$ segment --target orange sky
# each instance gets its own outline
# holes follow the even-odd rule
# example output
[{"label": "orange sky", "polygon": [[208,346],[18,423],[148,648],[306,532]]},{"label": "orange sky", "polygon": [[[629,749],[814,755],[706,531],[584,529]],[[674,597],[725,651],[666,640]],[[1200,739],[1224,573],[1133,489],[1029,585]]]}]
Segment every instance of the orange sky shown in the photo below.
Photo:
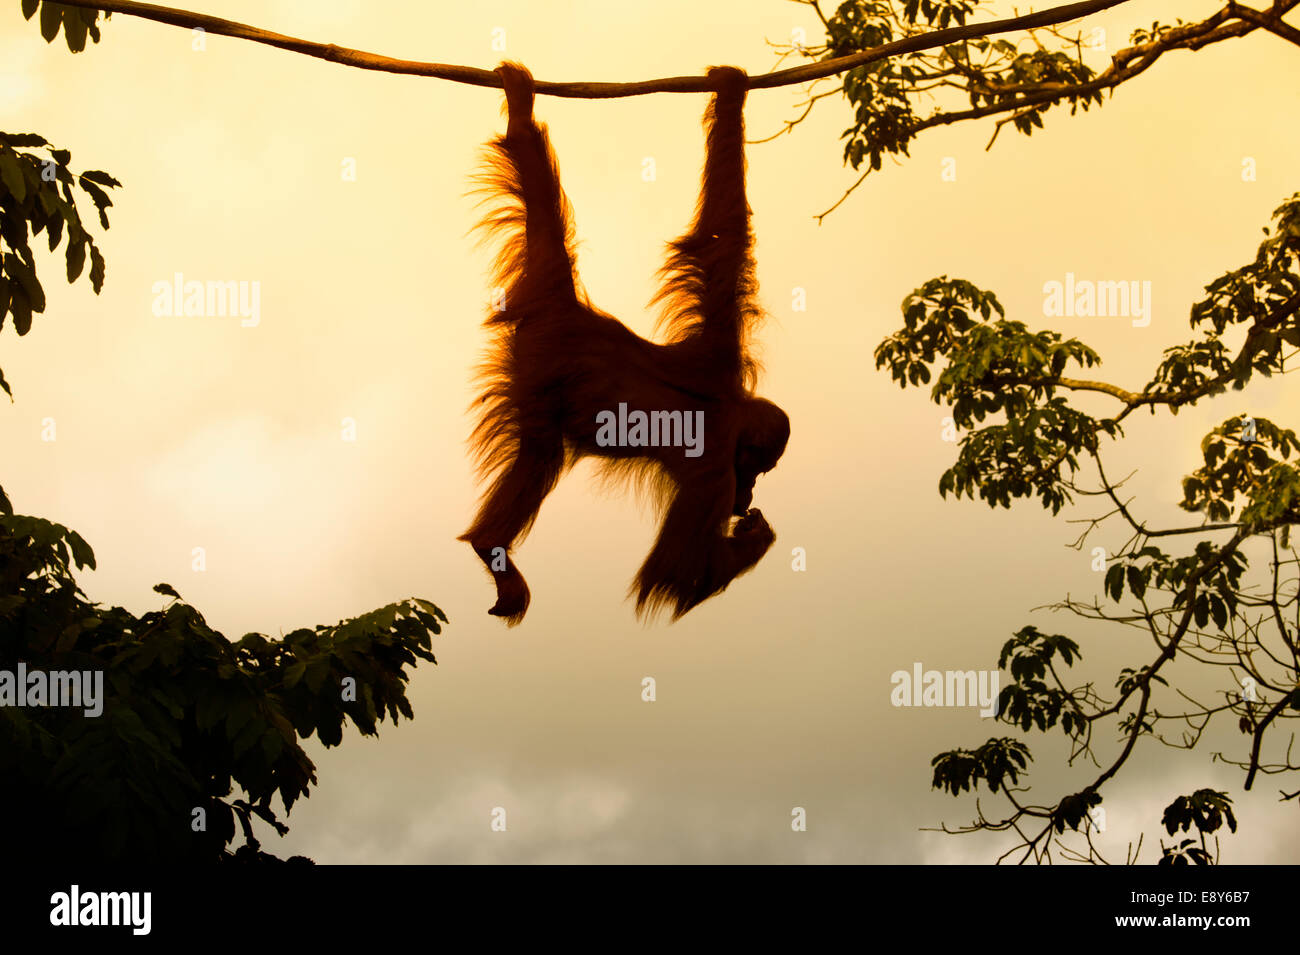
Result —
[{"label": "orange sky", "polygon": [[[161,604],[151,585],[166,580],[229,637],[331,622],[413,594],[438,602],[452,622],[411,685],[416,721],[327,753],[313,746],[322,786],[293,812],[282,851],[323,861],[991,861],[995,844],[918,831],[970,818],[974,805],[929,792],[931,756],[1010,732],[962,709],[894,709],[889,675],[897,670],[993,668],[1001,642],[1027,622],[1084,642],[1086,673],[1100,680],[1146,659],[1126,634],[1029,609],[1101,588],[1086,555],[1064,547],[1078,532],[1029,503],[995,514],[981,503],[941,501],[935,488],[955,449],[940,439],[942,410],[873,369],[873,347],[901,323],[898,302],[927,278],[946,273],[995,291],[1013,318],[1081,337],[1103,354],[1106,379],[1139,388],[1167,345],[1188,340],[1187,310],[1211,279],[1250,260],[1270,212],[1300,186],[1296,50],[1262,35],[1168,58],[1088,115],[1056,111],[1030,140],[1005,131],[989,153],[987,125],[930,132],[819,226],[814,220],[855,178],[840,162],[846,104],[831,97],[794,134],[749,150],[761,298],[772,316],[758,336],[766,372],[759,390],[789,411],[794,433],[779,469],[759,479],[755,499],[779,537],[760,567],[676,625],[640,626],[624,593],[655,532],[650,515],[626,495],[599,493],[586,466],[562,481],[517,557],[534,593],[527,622],[512,631],[486,615],[492,587],[460,534],[478,494],[466,449],[490,254],[466,235],[478,216],[468,192],[482,142],[502,128],[497,91],[362,71],[221,37],[196,52],[186,31],[115,15],[101,44],[74,58],[9,5],[0,11],[0,124],[71,148],[74,168],[103,168],[117,177],[104,294],[62,283],[59,259],[40,260],[50,305],[24,340],[0,334],[0,359],[17,401],[0,403],[1,480],[18,510],[68,523],[95,547],[101,570],[81,578],[90,597],[141,612]],[[774,0],[441,4],[205,0],[195,9],[286,33],[406,58],[494,67],[493,30],[504,28],[506,51],[546,80],[628,80],[699,72],[713,62],[773,69],[769,46],[816,22],[807,8]],[[690,220],[702,154],[702,95],[661,95],[606,101],[539,99],[575,213],[580,272],[593,301],[644,335],[662,246]],[[1240,773],[1143,744],[1142,756],[1105,790],[1111,851],[1156,824],[1172,797],[1202,786],[1233,789],[1244,825],[1225,845],[1225,862],[1293,860],[1300,835],[1269,787],[1239,795]],[[1153,523],[1184,521],[1173,504],[1206,430],[1244,410],[1296,428],[1297,384],[1275,379],[1178,415],[1134,415],[1108,470],[1142,469],[1129,487]],[[1042,315],[1043,284],[1066,277],[1151,282],[1152,321]],[[260,321],[156,316],[154,285],[179,273],[196,279],[260,282]],[[1211,13],[1218,3],[1134,2],[1095,18],[1116,50],[1135,26]],[[750,94],[750,137],[774,133],[802,96],[787,88]],[[1070,781],[1052,747],[1035,737],[1036,781],[1053,800]],[[493,806],[509,808],[508,833],[488,830]],[[790,832],[791,807],[807,807],[808,832]],[[657,702],[641,702],[642,677],[657,679]],[[791,570],[793,547],[807,550],[807,571]],[[1256,160],[1257,181],[1241,181],[1242,158]],[[191,570],[193,547],[205,548],[206,571]],[[344,418],[356,421],[356,442],[340,440]],[[41,441],[43,419],[57,423],[57,441]],[[356,182],[339,174],[355,158]]]}]

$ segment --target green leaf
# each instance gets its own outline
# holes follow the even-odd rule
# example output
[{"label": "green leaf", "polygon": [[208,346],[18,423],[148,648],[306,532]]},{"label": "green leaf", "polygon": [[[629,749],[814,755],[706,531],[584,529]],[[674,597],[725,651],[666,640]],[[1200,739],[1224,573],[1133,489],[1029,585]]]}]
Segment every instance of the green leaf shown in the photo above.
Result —
[{"label": "green leaf", "polygon": [[330,662],[328,657],[322,656],[311,662],[306,675],[306,682],[309,689],[314,693],[318,693],[330,671]]},{"label": "green leaf", "polygon": [[19,203],[25,200],[27,193],[23,170],[17,154],[8,149],[2,149],[0,153],[0,181]]},{"label": "green leaf", "polygon": [[120,187],[121,183],[111,175],[101,170],[89,170],[82,173],[80,178],[109,187]]},{"label": "green leaf", "polygon": [[31,303],[22,287],[14,287],[11,292],[10,311],[12,315],[16,332],[20,336],[27,334],[31,326],[32,310]]},{"label": "green leaf", "polygon": [[1209,619],[1209,603],[1207,594],[1201,594],[1197,598],[1194,604],[1193,615],[1197,628],[1205,626]]},{"label": "green leaf", "polygon": [[1221,631],[1226,628],[1228,620],[1228,612],[1225,602],[1217,596],[1212,596],[1209,598],[1211,614],[1216,626]]},{"label": "green leaf", "polygon": [[1112,600],[1118,601],[1122,595],[1123,587],[1124,568],[1123,564],[1116,562],[1107,570],[1104,588]]},{"label": "green leaf", "polygon": [[66,267],[67,281],[72,284],[80,275],[84,266],[86,256],[87,244],[86,240],[78,242],[70,242],[67,247],[66,254]]},{"label": "green leaf", "polygon": [[195,725],[201,731],[211,729],[220,720],[223,700],[210,693],[198,697],[195,706]]},{"label": "green leaf", "polygon": [[262,748],[265,756],[269,762],[274,762],[281,754],[283,747],[284,739],[278,730],[274,729],[267,729],[262,737]]},{"label": "green leaf", "polygon": [[88,24],[81,18],[79,10],[69,10],[65,12],[64,24],[65,40],[70,51],[75,54],[81,52],[85,49],[88,30]]},{"label": "green leaf", "polygon": [[64,221],[61,214],[52,217],[48,226],[48,245],[49,251],[53,252],[61,239],[63,231]]},{"label": "green leaf", "polygon": [[288,667],[285,673],[284,684],[285,688],[291,688],[297,685],[303,677],[306,671],[307,666],[305,662],[300,660],[295,662]]},{"label": "green leaf", "polygon": [[71,549],[73,559],[78,569],[87,567],[93,570],[96,568],[96,560],[92,549],[79,533],[75,531],[67,530],[66,538]]},{"label": "green leaf", "polygon": [[225,723],[225,730],[227,739],[233,742],[254,714],[256,709],[255,703],[251,698],[238,701],[232,705],[227,715]]},{"label": "green leaf", "polygon": [[91,267],[89,275],[94,293],[99,294],[102,288],[105,277],[105,261],[98,248],[91,244],[90,249]]},{"label": "green leaf", "polygon": [[[30,304],[30,310],[37,313],[43,312],[45,307],[45,295],[33,268],[17,256],[10,254],[5,254],[3,258],[3,268],[10,276],[18,281],[22,292]],[[15,294],[20,290],[15,288],[11,294]]]},{"label": "green leaf", "polygon": [[237,757],[241,756],[257,743],[262,734],[260,721],[250,720],[232,742],[233,753]]},{"label": "green leaf", "polygon": [[27,133],[17,134],[0,133],[0,142],[14,147],[39,147],[49,145],[47,141],[42,137],[36,134]]},{"label": "green leaf", "polygon": [[1145,591],[1145,583],[1141,569],[1130,564],[1127,568],[1127,580],[1130,591],[1140,599],[1143,595]]},{"label": "green leaf", "polygon": [[51,42],[57,37],[63,14],[63,7],[59,4],[47,0],[42,4],[40,24],[41,33],[46,42]]},{"label": "green leaf", "polygon": [[104,229],[109,229],[109,223],[106,212],[107,208],[113,205],[111,198],[97,185],[83,175],[79,180],[79,184],[90,196],[98,212],[101,225]]}]

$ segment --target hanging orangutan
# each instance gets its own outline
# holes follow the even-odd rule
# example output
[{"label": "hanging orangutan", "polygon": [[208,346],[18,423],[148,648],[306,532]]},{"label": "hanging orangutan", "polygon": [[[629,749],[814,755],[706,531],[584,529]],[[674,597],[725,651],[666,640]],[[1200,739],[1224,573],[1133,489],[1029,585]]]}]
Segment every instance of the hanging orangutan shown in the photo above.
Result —
[{"label": "hanging orangutan", "polygon": [[715,67],[707,73],[716,90],[705,118],[707,153],[696,216],[689,232],[671,244],[655,303],[662,303],[667,342],[650,342],[591,305],[575,276],[571,216],[545,126],[533,121],[534,79],[524,66],[506,61],[500,67],[508,115],[507,132],[491,141],[484,189],[505,202],[486,217],[482,226],[505,240],[495,268],[496,283],[504,292],[485,323],[497,338],[481,376],[480,418],[471,441],[481,472],[492,480],[471,526],[460,539],[469,542],[495,578],[498,599],[489,612],[514,625],[523,620],[531,594],[511,555],[563,472],[585,455],[600,456],[609,476],[643,478],[653,490],[662,515],[658,536],[632,584],[638,615],[666,609],[677,619],[753,567],[771,546],[776,536],[758,508],[750,508],[756,476],[773,469],[785,450],[790,431],[787,415],[774,404],[753,394],[758,368],[746,345],[759,314],[745,182],[743,115],[748,76],[736,67]]}]

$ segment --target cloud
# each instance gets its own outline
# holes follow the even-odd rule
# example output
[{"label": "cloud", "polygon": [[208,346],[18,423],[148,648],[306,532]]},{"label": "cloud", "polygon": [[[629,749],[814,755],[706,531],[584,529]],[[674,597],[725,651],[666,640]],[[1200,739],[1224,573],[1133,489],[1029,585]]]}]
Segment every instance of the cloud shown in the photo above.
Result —
[{"label": "cloud", "polygon": [[[12,35],[7,37],[0,37],[0,110],[11,114],[44,98],[45,85],[38,66],[39,45],[33,44],[28,36]],[[33,24],[27,28],[35,33],[36,28]]]}]

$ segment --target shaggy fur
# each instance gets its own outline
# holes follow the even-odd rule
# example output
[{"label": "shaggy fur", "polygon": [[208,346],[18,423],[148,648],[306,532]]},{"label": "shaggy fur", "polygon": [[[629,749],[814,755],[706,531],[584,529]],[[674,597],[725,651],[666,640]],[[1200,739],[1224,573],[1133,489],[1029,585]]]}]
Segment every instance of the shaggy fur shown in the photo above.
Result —
[{"label": "shaggy fur", "polygon": [[[489,612],[517,625],[524,617],[531,595],[510,553],[530,529],[543,500],[568,468],[582,456],[601,456],[606,478],[635,480],[652,492],[662,515],[661,530],[632,587],[639,615],[669,609],[674,620],[754,566],[776,538],[759,510],[749,509],[755,477],[775,466],[787,443],[790,427],[784,411],[752,394],[758,370],[746,344],[758,317],[743,145],[744,72],[734,68],[711,69],[717,91],[706,114],[707,154],[700,199],[690,231],[670,245],[658,296],[667,341],[648,342],[590,304],[574,272],[571,214],[545,127],[533,121],[534,80],[523,66],[506,62],[500,68],[507,98],[508,132],[489,143],[488,168],[478,182],[498,204],[483,220],[484,234],[502,240],[493,278],[505,297],[485,322],[496,338],[480,377],[479,419],[471,443],[481,474],[490,484],[470,529],[459,539],[468,540],[494,577],[499,597]],[[597,445],[597,414],[616,410],[622,402],[629,410],[703,412],[703,454],[687,458],[682,447],[618,447]]]}]

